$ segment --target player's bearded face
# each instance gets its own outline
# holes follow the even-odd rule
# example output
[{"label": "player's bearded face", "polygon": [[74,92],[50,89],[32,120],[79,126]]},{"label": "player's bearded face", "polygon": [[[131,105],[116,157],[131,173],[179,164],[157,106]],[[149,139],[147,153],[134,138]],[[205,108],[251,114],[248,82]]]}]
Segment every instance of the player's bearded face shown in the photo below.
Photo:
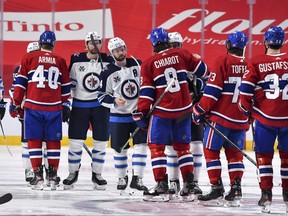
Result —
[{"label": "player's bearded face", "polygon": [[[92,54],[98,54],[98,51],[97,50],[91,41],[90,40],[87,44],[87,50]],[[101,46],[101,45],[99,41],[95,41],[96,45],[98,49],[99,51]]]},{"label": "player's bearded face", "polygon": [[117,49],[113,50],[114,57],[116,61],[122,61],[126,59],[126,54],[127,52],[126,47],[118,47],[120,48],[115,48]]}]

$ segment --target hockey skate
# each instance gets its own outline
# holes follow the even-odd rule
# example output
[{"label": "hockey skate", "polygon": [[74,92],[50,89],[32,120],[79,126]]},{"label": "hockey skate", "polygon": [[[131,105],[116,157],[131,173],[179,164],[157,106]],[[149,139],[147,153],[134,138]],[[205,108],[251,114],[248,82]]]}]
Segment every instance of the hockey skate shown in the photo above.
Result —
[{"label": "hockey skate", "polygon": [[143,193],[144,197],[143,199],[144,201],[153,202],[165,202],[169,201],[169,192],[168,185],[166,181],[158,181],[156,185],[156,186],[149,190],[145,190]]},{"label": "hockey skate", "polygon": [[[45,172],[46,174],[45,178],[46,182],[46,184],[49,188],[51,185],[50,186],[49,175],[49,170],[45,168]],[[55,184],[58,188],[60,185],[61,178],[57,175],[57,177],[55,183]]]},{"label": "hockey skate", "polygon": [[241,179],[238,178],[237,180],[236,178],[233,185],[231,185],[231,188],[229,192],[225,197],[226,202],[227,206],[234,207],[239,207],[240,205],[240,201],[242,197],[241,183]]},{"label": "hockey skate", "polygon": [[195,194],[193,195],[197,197],[203,193],[199,186],[198,181],[194,181],[194,187],[192,191],[192,193]]},{"label": "hockey skate", "polygon": [[51,190],[56,190],[56,189],[59,185],[59,180],[60,182],[58,175],[57,177],[57,172],[54,166],[49,165],[48,173],[49,179],[48,177],[49,182],[48,180]]},{"label": "hockey skate", "polygon": [[34,177],[34,173],[32,169],[25,169],[25,180],[28,184],[28,186],[30,186],[30,182]]},{"label": "hockey skate", "polygon": [[79,171],[75,171],[74,173],[69,173],[69,176],[65,179],[63,180],[63,184],[64,190],[69,190],[74,188],[74,184],[77,182],[78,178]]},{"label": "hockey skate", "polygon": [[288,213],[288,190],[284,190],[283,188],[282,192],[283,200],[286,206],[286,213]]},{"label": "hockey skate", "polygon": [[117,190],[120,190],[120,195],[123,195],[125,192],[126,187],[127,189],[128,181],[128,176],[126,175],[125,177],[121,178],[119,178],[119,180],[117,184]]},{"label": "hockey skate", "polygon": [[201,201],[202,204],[208,206],[223,206],[224,204],[223,199],[224,189],[223,184],[221,179],[219,179],[216,185],[212,185],[211,187],[211,191],[207,194],[201,195],[198,196],[198,200]]},{"label": "hockey skate", "polygon": [[170,201],[171,200],[175,200],[179,198],[180,187],[180,183],[178,179],[176,180],[170,180],[169,196]]},{"label": "hockey skate", "polygon": [[101,174],[97,174],[93,172],[92,173],[92,179],[93,185],[93,189],[98,190],[106,190],[107,181],[103,178]]},{"label": "hockey skate", "polygon": [[138,191],[142,192],[143,191],[148,190],[146,186],[143,183],[142,178],[138,177],[140,176],[133,175],[130,184],[131,192],[130,190],[129,194],[132,195],[138,192]]},{"label": "hockey skate", "polygon": [[261,208],[261,211],[264,213],[270,213],[270,210],[272,202],[272,190],[270,189],[263,189],[261,192],[261,197],[259,201],[258,200],[258,204]]},{"label": "hockey skate", "polygon": [[192,173],[188,173],[186,179],[185,183],[184,181],[183,183],[183,187],[181,191],[180,192],[180,196],[181,196],[183,201],[189,202],[190,201],[194,201],[194,194],[193,196],[192,192],[194,188],[194,184],[193,180],[194,176]]},{"label": "hockey skate", "polygon": [[43,190],[43,185],[44,181],[43,174],[43,166],[41,165],[37,168],[39,169],[35,172],[34,173],[34,178],[30,181],[31,189],[36,190]]}]

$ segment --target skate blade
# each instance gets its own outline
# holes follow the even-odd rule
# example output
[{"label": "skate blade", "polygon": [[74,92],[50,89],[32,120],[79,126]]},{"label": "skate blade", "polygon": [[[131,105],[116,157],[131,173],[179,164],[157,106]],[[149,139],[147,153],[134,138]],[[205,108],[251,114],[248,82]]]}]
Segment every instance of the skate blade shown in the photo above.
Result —
[{"label": "skate blade", "polygon": [[288,213],[288,202],[285,202],[286,208],[286,213]]},{"label": "skate blade", "polygon": [[226,205],[229,207],[240,207],[240,200],[228,201],[226,199]]},{"label": "skate blade", "polygon": [[50,185],[49,183],[50,187],[51,190],[56,190],[56,188],[60,185],[55,183],[57,182],[53,181],[50,181]]},{"label": "skate blade", "polygon": [[192,202],[196,199],[195,198],[194,194],[190,194],[187,196],[181,196],[182,201],[185,202]]},{"label": "skate blade", "polygon": [[106,190],[106,185],[98,185],[97,183],[93,183],[93,189],[96,190]]},{"label": "skate blade", "polygon": [[161,194],[157,196],[149,195],[145,195],[143,199],[143,201],[152,202],[168,202],[169,200],[169,194]]},{"label": "skate blade", "polygon": [[71,185],[63,185],[63,189],[66,190],[70,190],[74,189],[74,185],[73,184]]},{"label": "skate blade", "polygon": [[43,181],[42,183],[40,182],[39,182],[35,185],[31,185],[31,189],[34,190],[43,190],[44,186],[43,188]]},{"label": "skate blade", "polygon": [[142,196],[143,194],[143,190],[139,190],[132,188],[131,188],[129,192],[129,195],[134,196]]},{"label": "skate blade", "polygon": [[216,199],[205,201],[199,200],[199,204],[200,203],[205,206],[214,207],[224,206],[224,203],[222,197]]},{"label": "skate blade", "polygon": [[117,190],[120,192],[120,196],[124,196],[127,195],[125,190]]},{"label": "skate blade", "polygon": [[271,203],[272,202],[269,201],[265,202],[263,206],[261,206],[261,211],[264,213],[270,213],[271,209]]}]

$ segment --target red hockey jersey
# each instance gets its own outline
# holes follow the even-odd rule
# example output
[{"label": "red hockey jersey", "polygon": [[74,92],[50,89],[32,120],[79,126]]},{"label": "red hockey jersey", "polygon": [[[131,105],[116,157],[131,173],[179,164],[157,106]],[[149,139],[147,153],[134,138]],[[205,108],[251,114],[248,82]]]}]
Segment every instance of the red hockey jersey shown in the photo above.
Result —
[{"label": "red hockey jersey", "polygon": [[[243,79],[240,89],[241,93],[240,98],[241,105],[247,110],[252,109],[252,117],[264,124],[269,126],[282,127],[288,127],[288,56],[285,52],[280,54],[272,55],[259,55],[252,58],[251,62],[248,66],[248,73]],[[254,101],[254,104],[252,108],[252,97]]]},{"label": "red hockey jersey", "polygon": [[242,57],[227,54],[221,56],[216,59],[212,72],[210,72],[210,76],[207,84],[204,91],[204,94],[200,101],[200,105],[209,115],[209,119],[225,127],[238,130],[247,130],[249,127],[248,118],[244,114],[238,107],[239,93],[238,87],[240,86],[242,78],[245,72],[247,63]]},{"label": "red hockey jersey", "polygon": [[186,113],[191,111],[192,104],[187,81],[187,75],[195,73],[198,77],[202,77],[206,76],[208,66],[199,59],[195,57],[187,50],[180,48],[170,49],[156,54],[142,63],[141,68],[142,83],[140,90],[140,96],[138,100],[138,111],[147,114],[151,105],[155,103],[163,92],[172,79],[176,79],[170,90],[165,95],[153,111],[152,114],[158,116],[166,118],[177,118]]},{"label": "red hockey jersey", "polygon": [[20,105],[24,97],[24,93],[26,96],[24,107],[33,109],[37,110],[54,111],[62,109],[62,103],[68,99],[70,95],[70,89],[71,83],[67,66],[65,59],[61,57],[54,53],[46,51],[34,51],[36,52],[27,53],[23,58],[21,62],[20,68],[15,81],[14,92],[14,100],[16,105]]}]

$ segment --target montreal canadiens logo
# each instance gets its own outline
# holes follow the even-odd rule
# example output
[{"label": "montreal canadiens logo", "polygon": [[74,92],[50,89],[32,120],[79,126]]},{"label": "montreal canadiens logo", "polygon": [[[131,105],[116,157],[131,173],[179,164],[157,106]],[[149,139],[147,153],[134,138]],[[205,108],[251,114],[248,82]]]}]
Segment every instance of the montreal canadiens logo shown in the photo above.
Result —
[{"label": "montreal canadiens logo", "polygon": [[100,84],[100,79],[98,74],[94,73],[89,73],[85,75],[83,79],[83,87],[89,92],[94,92],[99,88]]},{"label": "montreal canadiens logo", "polygon": [[121,88],[121,92],[124,98],[130,100],[136,99],[138,97],[139,89],[139,88],[135,80],[125,80],[122,84]]}]

